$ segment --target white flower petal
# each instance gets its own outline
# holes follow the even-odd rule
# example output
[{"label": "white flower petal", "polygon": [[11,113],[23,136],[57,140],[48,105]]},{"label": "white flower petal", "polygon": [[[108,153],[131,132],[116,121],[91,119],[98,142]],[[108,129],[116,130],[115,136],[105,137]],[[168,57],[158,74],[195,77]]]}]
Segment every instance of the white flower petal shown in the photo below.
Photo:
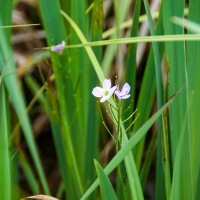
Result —
[{"label": "white flower petal", "polygon": [[112,87],[109,91],[109,95],[111,96],[117,88],[117,86]]},{"label": "white flower petal", "polygon": [[100,101],[100,102],[104,102],[110,98],[110,95],[105,95],[107,96],[103,96]]},{"label": "white flower petal", "polygon": [[92,94],[96,97],[102,97],[104,93],[104,89],[103,89],[100,87],[95,87],[92,92]]},{"label": "white flower petal", "polygon": [[105,79],[103,82],[103,89],[108,90],[110,90],[111,86],[111,80],[109,79]]}]

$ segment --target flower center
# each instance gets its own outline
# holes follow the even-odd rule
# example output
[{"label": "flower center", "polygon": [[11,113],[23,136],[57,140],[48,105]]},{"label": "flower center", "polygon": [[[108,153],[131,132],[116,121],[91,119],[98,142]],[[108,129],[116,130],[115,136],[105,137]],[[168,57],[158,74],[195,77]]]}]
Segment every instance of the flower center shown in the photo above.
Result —
[{"label": "flower center", "polygon": [[107,90],[106,91],[105,89],[104,94],[106,97],[109,93],[109,91]]}]

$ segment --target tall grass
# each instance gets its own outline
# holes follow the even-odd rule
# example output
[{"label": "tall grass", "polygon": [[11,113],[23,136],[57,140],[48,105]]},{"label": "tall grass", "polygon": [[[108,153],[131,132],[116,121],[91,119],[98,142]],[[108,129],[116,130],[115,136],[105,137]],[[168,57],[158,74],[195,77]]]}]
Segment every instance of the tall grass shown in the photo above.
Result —
[{"label": "tall grass", "polygon": [[[42,81],[38,81],[30,71],[25,72],[23,84],[28,88],[23,91],[19,78],[11,38],[14,34],[8,26],[12,25],[11,15],[18,2],[2,0],[0,7],[0,106],[0,154],[2,161],[0,168],[0,199],[19,199],[27,197],[49,199],[53,196],[58,199],[145,199],[148,187],[149,176],[153,176],[155,189],[151,197],[157,199],[199,199],[200,177],[199,173],[200,159],[199,153],[200,133],[199,106],[200,94],[199,89],[200,81],[198,77],[200,73],[200,44],[198,8],[200,4],[198,0],[178,1],[168,0],[160,2],[158,12],[152,14],[148,1],[110,1],[96,0],[92,1],[68,0],[36,1],[34,5],[36,14],[45,32],[46,47],[38,49],[31,56],[32,61],[26,65],[27,69],[33,69],[39,76]],[[37,104],[41,108],[40,112],[48,117],[58,170],[61,178],[56,190],[52,187],[47,172],[48,164],[44,161],[33,133],[31,117]],[[92,95],[92,90],[96,85],[101,85],[104,79],[111,79],[114,85],[116,75],[120,86],[127,82],[131,85],[131,97],[123,102],[122,110],[124,114],[118,119],[118,113],[111,109],[107,115],[107,102],[104,107]],[[114,143],[107,130],[115,135],[117,130],[112,122],[120,123],[129,118],[122,126],[122,145],[120,150],[115,152]],[[51,51],[50,47],[61,43],[66,41],[66,48],[60,53]],[[145,54],[141,53],[141,63],[138,63],[137,53],[140,43],[147,43]],[[148,22],[149,36],[139,37],[143,21]],[[134,121],[135,116],[128,118],[136,108],[140,116],[127,131],[127,128]],[[50,75],[46,76],[40,67],[41,63],[48,65]],[[24,93],[28,91],[34,97],[27,106]],[[21,144],[23,140],[20,134],[20,126],[29,152],[25,152]],[[25,176],[28,189],[20,186],[20,176]],[[110,30],[105,30],[112,15],[113,22]],[[112,99],[108,101],[112,107],[116,107],[116,102]],[[38,65],[39,70],[32,68],[33,64]],[[129,25],[123,29],[124,23]],[[44,140],[42,146],[47,147]],[[109,38],[105,40],[106,33]],[[49,196],[36,196],[42,194]],[[109,151],[109,156],[104,152]],[[102,124],[106,124],[106,129]]]}]

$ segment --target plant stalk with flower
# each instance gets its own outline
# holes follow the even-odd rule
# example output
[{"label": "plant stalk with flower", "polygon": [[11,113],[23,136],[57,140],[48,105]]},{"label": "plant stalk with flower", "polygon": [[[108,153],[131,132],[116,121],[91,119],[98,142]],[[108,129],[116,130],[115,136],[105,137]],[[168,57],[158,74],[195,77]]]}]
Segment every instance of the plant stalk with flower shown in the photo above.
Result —
[{"label": "plant stalk with flower", "polygon": [[[111,119],[116,127],[117,132],[116,139],[115,139],[106,126],[104,122],[103,123],[106,128],[113,139],[115,143],[116,150],[117,152],[120,150],[121,146],[122,139],[121,122],[121,118],[122,114],[121,115],[122,100],[127,99],[130,97],[130,93],[129,95],[130,89],[131,89],[129,84],[127,83],[126,82],[120,91],[119,86],[119,85],[117,81],[115,86],[111,87],[111,80],[109,79],[105,79],[102,84],[103,86],[102,88],[97,86],[92,90],[92,94],[96,97],[101,98],[100,101],[101,102],[105,102],[107,101],[110,106],[110,110],[112,114],[112,115],[107,111],[108,114]],[[113,107],[108,100],[112,97],[115,102],[116,107]],[[123,123],[127,121],[132,118],[136,111],[134,111],[128,118],[123,121],[122,122]],[[116,111],[117,113],[117,119],[112,116],[114,116],[113,112]],[[131,123],[131,124],[126,130],[132,126],[135,120]],[[136,119],[138,117],[137,115]]]}]

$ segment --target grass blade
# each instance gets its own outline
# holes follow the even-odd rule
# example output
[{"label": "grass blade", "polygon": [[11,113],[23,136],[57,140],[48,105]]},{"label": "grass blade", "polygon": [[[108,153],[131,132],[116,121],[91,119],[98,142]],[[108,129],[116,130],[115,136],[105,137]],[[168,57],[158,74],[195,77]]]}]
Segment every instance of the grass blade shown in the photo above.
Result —
[{"label": "grass blade", "polygon": [[[163,162],[162,155],[162,144],[161,140],[162,128],[162,121],[161,116],[158,120],[158,125],[157,130],[158,128],[157,135],[158,133],[157,146],[157,154],[156,173],[156,186],[157,192],[159,189],[159,193],[163,195],[162,196],[158,197],[164,199],[165,195],[164,178],[163,168],[162,166]],[[158,46],[156,42],[153,42],[152,45],[154,54],[155,66],[156,81],[157,101],[157,109],[159,109],[162,107],[163,103],[163,88],[162,81],[161,66],[159,51]],[[151,15],[149,6],[148,1],[144,0],[144,4],[146,12],[150,30],[151,35],[154,36],[155,36],[154,26],[153,21]]]},{"label": "grass blade", "polygon": [[114,190],[110,182],[103,169],[97,161],[95,159],[95,165],[99,180],[99,184],[101,189],[102,199],[103,200],[109,200],[107,199],[117,200],[117,198],[115,194]]},{"label": "grass blade", "polygon": [[7,119],[6,98],[6,94],[4,84],[3,82],[0,86],[0,108],[1,106],[0,113],[0,153],[1,157],[0,172],[0,199],[10,199],[11,195],[10,168],[9,154],[8,137],[8,130],[7,123],[8,117]]},{"label": "grass blade", "polygon": [[[199,144],[200,140],[200,132],[199,134],[200,126],[200,114],[197,109],[200,105],[200,100],[199,102],[200,96],[199,89],[200,81],[197,74],[199,74],[200,72],[200,61],[199,57],[200,49],[200,42],[187,42],[186,57],[187,55],[187,63],[188,85],[188,96],[190,104],[189,111],[189,127],[190,131],[189,138],[191,142],[190,141],[191,172],[192,172],[191,176],[192,180],[194,193],[199,193],[199,190],[196,189],[196,183],[198,183],[197,179],[199,171],[200,165],[200,158],[198,153],[200,150]],[[199,13],[199,12],[197,8],[199,5],[199,1],[195,0],[191,0],[189,6],[189,11],[188,20],[193,21],[193,22],[198,24],[198,28],[200,24]],[[188,30],[188,34],[189,34],[193,31],[189,30]]]},{"label": "grass blade", "polygon": [[[130,44],[128,48],[128,58],[126,59],[125,76],[125,80],[130,84],[131,88],[131,93],[130,93],[133,100],[135,98],[136,80],[136,68],[137,70],[136,61],[136,54],[137,44]],[[131,31],[130,37],[136,37],[138,32],[139,18],[141,2],[141,0],[137,0],[135,6],[133,17],[134,20],[133,21]],[[126,109],[129,105],[133,104],[131,102],[131,99],[127,99],[124,106]],[[127,112],[125,118],[125,119],[129,116],[130,116],[133,111],[133,109],[128,109],[131,110]]]},{"label": "grass blade", "polygon": [[[98,149],[99,135],[96,130],[98,130],[99,118],[98,113],[93,111],[97,109],[96,106],[96,100],[90,92],[88,92],[88,106],[89,104],[88,111],[88,117],[86,136],[86,143],[85,147],[83,163],[84,167],[83,171],[84,177],[83,179],[87,182],[87,188],[91,184],[94,179],[96,175],[95,169],[94,166],[94,158],[98,157],[99,150]],[[103,1],[101,0],[95,0],[94,2],[94,6],[92,10],[91,29],[90,27],[91,39],[93,41],[97,41],[102,39],[103,21]],[[89,91],[92,91],[93,86],[97,84],[97,80],[95,72],[92,67],[93,66],[89,66],[88,73],[89,73],[88,78],[89,82],[87,87],[89,87]],[[93,47],[93,50],[98,62],[101,62],[102,56],[102,47]],[[94,194],[89,198],[93,199],[97,196]],[[93,149],[92,151],[90,150]]]}]

